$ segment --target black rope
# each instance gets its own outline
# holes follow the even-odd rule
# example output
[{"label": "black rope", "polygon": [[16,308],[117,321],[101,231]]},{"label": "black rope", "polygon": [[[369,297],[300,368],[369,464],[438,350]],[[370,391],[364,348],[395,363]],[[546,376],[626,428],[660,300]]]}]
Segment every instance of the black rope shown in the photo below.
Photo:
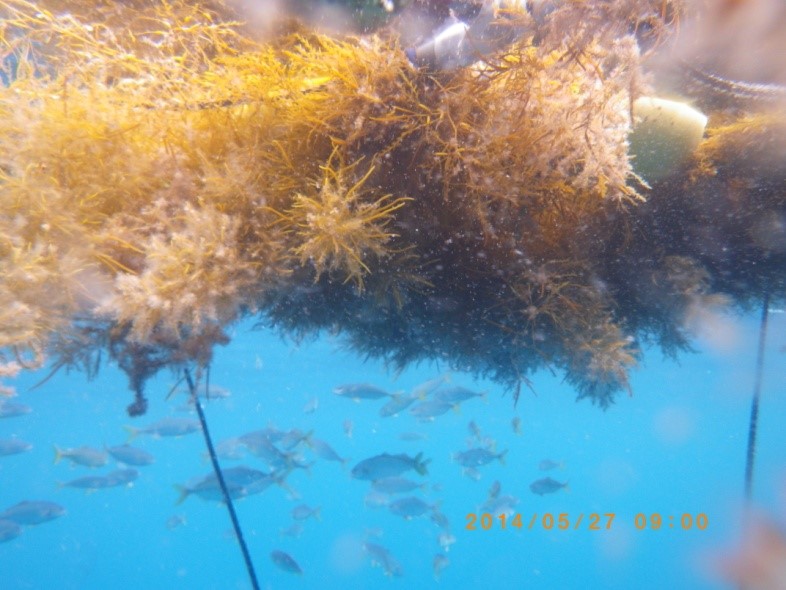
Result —
[{"label": "black rope", "polygon": [[[221,470],[208,428],[205,416],[197,394],[196,388],[187,368],[184,372],[189,388],[190,393],[198,414],[206,444],[211,460],[212,465],[220,486],[233,526],[235,534],[239,543],[246,566],[253,590],[259,590],[259,585],[249,551],[243,536],[242,530],[238,519]],[[210,386],[208,382],[205,386]]]},{"label": "black rope", "polygon": [[746,503],[750,503],[752,491],[757,429],[758,424],[759,404],[763,376],[765,343],[768,320],[769,294],[765,292],[762,307],[762,312],[759,331],[759,339],[754,386],[751,405],[745,475],[745,497]]}]

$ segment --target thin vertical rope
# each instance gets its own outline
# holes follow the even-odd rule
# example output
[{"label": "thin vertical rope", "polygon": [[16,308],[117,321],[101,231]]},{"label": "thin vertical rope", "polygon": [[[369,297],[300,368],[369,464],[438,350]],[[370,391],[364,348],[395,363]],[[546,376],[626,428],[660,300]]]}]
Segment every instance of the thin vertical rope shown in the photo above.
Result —
[{"label": "thin vertical rope", "polygon": [[259,586],[252,560],[242,532],[242,530],[223,476],[209,431],[205,416],[197,394],[196,388],[187,368],[184,371],[191,395],[198,414],[206,444],[214,471],[218,480],[232,523],[234,531],[240,546],[253,590],[259,590]]},{"label": "thin vertical rope", "polygon": [[756,443],[760,398],[763,377],[765,345],[768,320],[769,294],[765,291],[762,307],[762,311],[759,332],[759,337],[754,386],[752,398],[748,435],[748,441],[745,474],[745,501],[749,504],[751,500],[756,449]]}]

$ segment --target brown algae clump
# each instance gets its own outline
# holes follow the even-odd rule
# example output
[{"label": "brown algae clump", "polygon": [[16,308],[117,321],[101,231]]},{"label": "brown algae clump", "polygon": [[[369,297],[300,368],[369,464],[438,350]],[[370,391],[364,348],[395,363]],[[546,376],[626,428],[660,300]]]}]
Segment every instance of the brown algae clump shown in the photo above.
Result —
[{"label": "brown algae clump", "polygon": [[[628,146],[631,106],[643,86],[635,15],[660,23],[648,29],[666,37],[677,9],[664,16],[661,2],[632,1],[610,15],[604,3],[566,3],[553,13],[554,22],[598,18],[608,27],[576,27],[560,37],[547,27],[538,38],[524,35],[472,66],[442,73],[414,68],[391,34],[342,39],[285,26],[275,38],[262,42],[222,3],[0,2],[0,36],[9,84],[0,88],[0,359],[0,378],[51,359],[55,367],[72,364],[93,372],[103,350],[127,372],[137,400],[131,411],[144,412],[143,382],[161,368],[210,363],[213,346],[227,342],[226,327],[251,313],[292,336],[338,329],[359,352],[401,365],[436,357],[516,388],[544,365],[559,368],[582,396],[606,406],[627,384],[641,341],[654,341],[673,351],[687,343],[683,322],[692,305],[750,301],[769,288],[773,297],[783,297],[786,249],[776,244],[784,216],[783,177],[750,163],[745,181],[733,172],[733,160],[753,142],[775,141],[783,118],[756,118],[758,132],[733,122],[713,126],[694,158],[649,187],[634,175]],[[744,215],[723,217],[724,232],[712,231],[718,209]],[[532,15],[509,13],[527,31]],[[744,227],[755,216],[757,232]]]}]

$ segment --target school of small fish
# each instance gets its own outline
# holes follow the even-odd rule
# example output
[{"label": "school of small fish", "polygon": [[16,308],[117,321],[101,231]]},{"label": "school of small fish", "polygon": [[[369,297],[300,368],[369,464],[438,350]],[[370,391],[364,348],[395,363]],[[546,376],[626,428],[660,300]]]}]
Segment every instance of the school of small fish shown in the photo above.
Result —
[{"label": "school of small fish", "polygon": [[[261,463],[262,469],[245,465],[223,466],[221,472],[226,491],[233,500],[261,494],[274,485],[285,490],[289,499],[300,499],[300,494],[287,483],[288,476],[297,469],[309,471],[315,460],[337,463],[345,469],[350,459],[342,456],[327,441],[296,428],[284,430],[269,426],[218,441],[214,447],[220,462],[252,460]],[[406,521],[427,518],[439,529],[436,538],[439,547],[433,556],[432,570],[436,581],[451,562],[446,555],[456,540],[448,518],[440,509],[441,501],[428,499],[429,493],[442,491],[441,485],[428,482],[428,467],[432,460],[421,451],[414,454],[383,452],[355,461],[348,473],[350,479],[369,486],[364,501],[366,507],[384,510]],[[149,451],[131,444],[137,438],[177,438],[201,431],[200,421],[189,417],[171,416],[141,427],[126,426],[127,440],[121,444],[99,448],[86,445],[71,447],[54,446],[54,463],[68,462],[72,468],[87,468],[91,473],[58,483],[58,487],[82,489],[89,493],[108,488],[134,485],[140,469],[155,463],[155,457]],[[391,392],[370,383],[346,383],[333,388],[334,395],[356,402],[384,401],[377,413],[382,418],[393,418],[405,413],[425,425],[473,400],[486,398],[486,393],[451,384],[449,376],[441,376],[418,385],[410,392]],[[452,453],[452,462],[459,466],[463,475],[475,481],[481,480],[483,468],[492,463],[504,464],[508,449],[496,450],[496,440],[484,434],[473,419],[468,425],[470,435],[465,448]],[[66,514],[65,508],[52,502],[25,500],[0,512],[0,542],[12,540],[22,534],[23,528],[47,522]],[[210,471],[184,482],[172,482],[178,494],[175,504],[180,505],[192,496],[210,502],[224,502],[224,491],[215,473]],[[383,531],[369,530],[361,547],[371,565],[380,568],[386,577],[404,576],[404,567],[379,541]],[[520,502],[517,497],[502,492],[502,484],[496,480],[489,490],[485,502],[476,510],[496,516],[514,514]],[[299,538],[309,521],[320,521],[322,507],[301,503],[291,510],[291,525],[280,530],[281,538]],[[268,555],[275,566],[289,574],[304,575],[304,570],[292,555],[280,549],[273,549]],[[14,436],[0,439],[0,457],[29,452],[33,445]],[[530,491],[537,495],[551,494],[567,487],[567,483],[547,477],[531,482]],[[13,418],[32,413],[31,406],[8,400],[0,400],[0,418]],[[401,441],[423,444],[430,439],[428,433],[420,431],[403,431],[396,436]],[[216,400],[230,397],[229,390],[214,386],[199,399]],[[164,524],[167,529],[173,530],[188,524],[183,514],[173,514]],[[563,461],[544,459],[537,466],[543,472],[564,468]],[[318,397],[313,396],[301,408],[306,416],[319,410]],[[510,427],[515,435],[523,434],[521,420],[517,415],[511,420]],[[353,438],[354,425],[351,419],[343,421],[343,431],[347,438]],[[117,468],[97,473],[111,462],[117,462]]]}]

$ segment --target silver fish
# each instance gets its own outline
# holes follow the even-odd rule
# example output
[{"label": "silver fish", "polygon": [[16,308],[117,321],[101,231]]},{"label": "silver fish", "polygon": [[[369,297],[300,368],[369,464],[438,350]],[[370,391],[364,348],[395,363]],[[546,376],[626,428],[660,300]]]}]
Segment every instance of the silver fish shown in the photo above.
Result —
[{"label": "silver fish", "polygon": [[403,575],[403,569],[401,565],[390,553],[386,548],[378,544],[367,541],[363,543],[363,550],[371,556],[372,565],[381,566],[385,575],[388,576],[399,577]]},{"label": "silver fish", "polygon": [[291,513],[293,519],[298,520],[305,520],[312,517],[317,520],[321,520],[321,507],[312,508],[304,504],[301,504],[294,508]]},{"label": "silver fish", "polygon": [[444,388],[436,392],[434,396],[435,400],[456,404],[463,402],[476,397],[480,397],[486,400],[487,392],[476,392],[460,386],[454,386],[449,388]]},{"label": "silver fish", "polygon": [[155,460],[152,454],[142,449],[126,444],[106,448],[106,451],[116,460],[126,465],[141,466],[151,465]]},{"label": "silver fish", "polygon": [[63,483],[57,484],[61,487],[68,487],[93,491],[117,486],[117,483],[105,476],[94,475],[77,478]]},{"label": "silver fish", "polygon": [[540,462],[538,466],[539,470],[544,471],[548,471],[553,469],[558,468],[562,469],[564,466],[563,462],[557,462],[549,459],[545,459]]},{"label": "silver fish", "polygon": [[453,403],[435,399],[422,402],[414,406],[409,409],[409,414],[417,418],[422,421],[427,421],[432,420],[436,417],[446,413],[457,405]]},{"label": "silver fish", "polygon": [[507,449],[499,453],[495,453],[485,448],[474,448],[467,451],[454,453],[453,460],[464,467],[471,468],[476,468],[487,464],[496,459],[504,464],[504,457],[507,452]]},{"label": "silver fish", "polygon": [[414,496],[408,496],[394,501],[389,504],[388,509],[391,513],[404,518],[408,520],[417,517],[421,516],[433,510],[437,507],[429,504]]},{"label": "silver fish", "polygon": [[302,522],[293,522],[288,528],[284,529],[279,529],[280,536],[284,536],[288,537],[299,538],[305,528]]},{"label": "silver fish", "polygon": [[108,462],[108,454],[104,451],[91,447],[85,446],[74,448],[61,449],[55,445],[54,448],[55,455],[54,462],[56,465],[63,458],[69,459],[72,463],[89,467],[100,467],[104,465]]},{"label": "silver fish", "polygon": [[386,494],[373,490],[372,490],[364,496],[364,506],[371,508],[378,508],[387,507],[390,502],[390,497]]},{"label": "silver fish", "polygon": [[4,519],[0,519],[0,543],[9,541],[19,536],[22,532],[22,528],[16,523],[12,521]]},{"label": "silver fish", "polygon": [[399,434],[397,438],[402,441],[413,442],[426,440],[428,439],[428,435],[424,433],[416,432],[405,432]]},{"label": "silver fish", "polygon": [[11,521],[21,525],[37,525],[57,518],[65,514],[65,508],[55,503],[46,501],[22,501],[0,513],[0,519]]},{"label": "silver fish", "polygon": [[361,399],[378,399],[392,396],[389,392],[370,384],[364,383],[346,384],[338,386],[333,389],[333,393],[341,397],[352,399],[358,401]]},{"label": "silver fish", "polygon": [[178,437],[193,433],[201,430],[201,425],[199,421],[191,418],[175,417],[169,417],[158,421],[148,426],[141,429],[129,426],[125,427],[129,434],[128,443],[140,434],[146,434],[155,437]]},{"label": "silver fish", "polygon": [[340,457],[332,447],[326,442],[320,439],[311,437],[309,444],[316,455],[322,459],[329,461],[333,461],[340,462],[343,466],[349,459]]},{"label": "silver fish", "polygon": [[14,402],[7,400],[0,399],[0,418],[8,418],[21,416],[32,412],[32,407],[18,402]]},{"label": "silver fish", "polygon": [[[243,444],[239,437],[232,437],[221,441],[216,444],[215,450],[218,457],[225,460],[239,460],[244,457]],[[209,458],[208,454],[205,458]]]},{"label": "silver fish", "polygon": [[423,489],[427,486],[425,483],[418,483],[402,477],[387,477],[373,481],[372,485],[372,489],[382,493],[389,494],[406,493],[418,488]]},{"label": "silver fish", "polygon": [[[261,492],[274,483],[280,482],[283,478],[276,473],[270,474],[243,466],[239,466],[221,470],[229,494],[232,499],[237,499]],[[212,472],[203,477],[192,480],[183,486],[175,486],[180,495],[176,503],[179,504],[186,500],[190,495],[196,495],[205,500],[212,501],[224,501],[223,493],[215,473]]]},{"label": "silver fish", "polygon": [[405,472],[413,469],[421,475],[427,475],[427,464],[429,460],[423,461],[422,453],[418,453],[414,458],[404,454],[393,455],[384,453],[364,460],[360,462],[352,469],[351,474],[353,478],[364,480],[375,480],[400,475]]},{"label": "silver fish", "polygon": [[29,451],[33,448],[32,444],[17,438],[11,438],[9,439],[0,439],[0,456],[7,456],[21,453]]},{"label": "silver fish", "polygon": [[518,498],[507,494],[496,497],[489,497],[480,510],[486,512],[496,517],[503,514],[508,517],[515,513],[515,508],[519,502]]},{"label": "silver fish", "polygon": [[398,393],[392,395],[390,400],[380,408],[379,413],[380,417],[387,417],[396,416],[411,405],[421,397],[414,395],[406,395]]},{"label": "silver fish", "polygon": [[412,392],[412,396],[423,399],[432,393],[441,386],[441,385],[450,381],[450,376],[446,374],[437,378],[426,381],[415,387]]},{"label": "silver fish", "polygon": [[450,564],[448,557],[443,554],[436,554],[433,559],[433,571],[435,580],[439,581],[440,576],[441,572]]},{"label": "silver fish", "polygon": [[534,482],[530,485],[530,490],[534,493],[540,495],[554,493],[563,488],[567,488],[568,484],[567,483],[561,483],[549,477],[541,479]]}]

